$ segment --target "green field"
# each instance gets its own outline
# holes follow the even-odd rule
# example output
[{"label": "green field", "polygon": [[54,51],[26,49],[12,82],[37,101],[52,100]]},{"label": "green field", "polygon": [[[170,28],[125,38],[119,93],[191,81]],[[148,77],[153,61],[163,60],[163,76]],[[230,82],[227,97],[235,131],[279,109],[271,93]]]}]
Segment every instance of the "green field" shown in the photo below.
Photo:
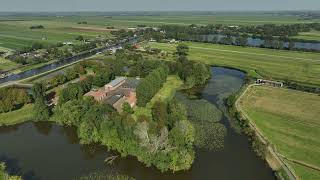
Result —
[{"label": "green field", "polygon": [[299,35],[298,36],[294,36],[294,38],[302,39],[307,40],[313,40],[320,41],[320,31],[310,31],[312,32],[307,32],[299,33]]},{"label": "green field", "polygon": [[134,117],[136,118],[140,115],[145,115],[149,117],[151,117],[151,109],[154,103],[158,101],[162,101],[166,102],[174,97],[177,90],[181,87],[183,83],[178,76],[174,75],[169,75],[166,82],[163,86],[159,91],[151,100],[146,106],[147,107],[137,107],[133,110],[135,111]]},{"label": "green field", "polygon": [[13,125],[21,123],[32,119],[33,115],[32,113],[33,109],[33,105],[32,104],[28,104],[26,105],[20,109],[11,112],[5,113],[0,113],[0,126],[3,125]]},{"label": "green field", "polygon": [[[40,42],[44,44],[55,44],[59,42],[72,41],[70,42],[78,42],[74,39],[81,34],[85,38],[91,39],[97,37],[98,35],[110,37],[110,33],[106,31],[95,30],[95,26],[92,27],[87,25],[78,25],[77,23],[49,20],[29,20],[27,21],[8,21],[0,22],[0,46],[13,49],[20,49],[24,47],[29,46],[35,42]],[[43,25],[46,29],[30,29],[30,27],[36,25]],[[84,29],[89,27],[94,29]]]},{"label": "green field", "polygon": [[[222,45],[218,45],[202,43],[195,43],[187,42],[186,44],[190,47],[189,58],[191,60],[203,62],[211,65],[226,66],[241,69],[257,77],[256,73],[266,78],[284,80],[288,79],[302,84],[315,85],[320,86],[320,54],[318,53],[300,52],[268,49],[244,47]],[[176,44],[154,43],[149,43],[151,47],[159,48],[167,51],[171,53],[175,51]]]},{"label": "green field", "polygon": [[0,71],[5,71],[10,70],[19,66],[20,65],[12,61],[6,59],[2,57],[0,57]]},{"label": "green field", "polygon": [[249,89],[240,101],[240,105],[243,111],[248,115],[249,119],[255,123],[258,128],[269,141],[275,146],[279,153],[290,159],[288,162],[302,180],[316,179],[320,179],[320,171],[314,170],[308,167],[291,162],[293,160],[302,162],[315,167],[320,167],[320,121],[319,117],[320,113],[320,96],[318,95],[298,91],[259,86],[254,86]]},{"label": "green field", "polygon": [[[106,27],[124,28],[131,27],[135,27],[138,25],[157,26],[165,24],[187,25],[194,24],[202,25],[213,24],[242,25],[273,24],[282,24],[305,23],[320,22],[320,19],[312,20],[303,20],[295,16],[289,16],[260,13],[220,13],[208,15],[182,13],[182,14],[177,13],[172,15],[163,13],[164,14],[149,15],[147,14],[143,16],[133,15],[116,15],[112,16],[79,14],[79,16],[6,16],[0,17],[0,46],[15,49],[22,48],[26,46],[30,46],[34,41],[39,41],[45,44],[49,44],[66,41],[74,41],[76,36],[81,35],[87,38],[95,37],[98,35],[110,35],[108,31],[104,32],[103,29],[106,30]],[[30,27],[35,25],[43,25],[46,29],[41,29],[31,30]],[[78,24],[78,22],[83,22],[84,20],[88,24]],[[81,28],[93,28],[91,30]],[[45,41],[41,39],[46,38]]]}]

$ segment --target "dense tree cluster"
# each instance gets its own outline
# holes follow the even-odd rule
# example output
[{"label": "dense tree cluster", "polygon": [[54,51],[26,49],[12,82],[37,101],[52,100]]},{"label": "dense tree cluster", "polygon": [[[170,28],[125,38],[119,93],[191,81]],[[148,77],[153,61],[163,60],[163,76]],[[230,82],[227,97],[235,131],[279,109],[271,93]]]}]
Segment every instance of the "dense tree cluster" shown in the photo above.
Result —
[{"label": "dense tree cluster", "polygon": [[44,29],[44,26],[42,25],[33,25],[35,26],[31,26],[30,29]]},{"label": "dense tree cluster", "polygon": [[1,88],[0,91],[0,113],[7,112],[14,110],[24,105],[25,104],[30,102],[31,100],[26,90],[25,89],[11,88]]},{"label": "dense tree cluster", "polygon": [[161,88],[166,80],[168,73],[168,67],[164,65],[162,65],[162,66],[154,70],[142,80],[141,81],[138,86],[136,90],[137,94],[137,105],[142,107],[146,106],[146,105],[152,98]]},{"label": "dense tree cluster", "polygon": [[76,65],[76,67],[67,69],[65,72],[54,76],[50,78],[46,81],[45,82],[48,90],[50,88],[57,87],[59,85],[63,84],[77,78],[81,75],[85,73],[85,69],[84,72],[83,73],[82,68],[84,69],[81,65]]},{"label": "dense tree cluster", "polygon": [[42,83],[35,83],[32,89],[33,93],[34,103],[34,109],[33,114],[34,112],[34,118],[36,121],[40,121],[49,120],[49,118],[51,114],[50,108],[47,106],[46,97],[46,88],[44,84]]}]

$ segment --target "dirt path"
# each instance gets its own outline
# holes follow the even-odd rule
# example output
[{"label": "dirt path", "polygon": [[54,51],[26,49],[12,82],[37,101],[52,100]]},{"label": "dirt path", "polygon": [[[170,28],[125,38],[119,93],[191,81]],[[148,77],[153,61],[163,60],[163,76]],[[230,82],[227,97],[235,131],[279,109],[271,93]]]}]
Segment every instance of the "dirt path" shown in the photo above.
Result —
[{"label": "dirt path", "polygon": [[[253,122],[245,112],[241,109],[240,102],[243,97],[251,87],[256,86],[261,86],[257,84],[250,84],[245,90],[239,97],[235,103],[236,108],[241,114],[243,116],[247,119],[249,120],[249,124],[251,128],[255,131],[259,138],[264,144],[268,144],[268,140],[264,137],[262,132],[259,129]],[[297,180],[299,179],[291,169],[284,161],[282,157],[281,157],[269,144],[267,148],[270,153],[278,162],[287,174],[290,179],[291,180]]]}]

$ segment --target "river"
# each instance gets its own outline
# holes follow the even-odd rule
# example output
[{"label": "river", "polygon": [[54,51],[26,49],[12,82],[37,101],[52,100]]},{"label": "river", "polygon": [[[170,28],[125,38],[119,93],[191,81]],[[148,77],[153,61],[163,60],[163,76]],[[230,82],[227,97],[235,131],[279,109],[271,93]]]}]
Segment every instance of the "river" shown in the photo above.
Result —
[{"label": "river", "polygon": [[[228,132],[225,141],[225,148],[221,151],[217,152],[213,152],[197,149],[195,162],[190,170],[176,173],[162,173],[154,168],[147,168],[133,157],[121,158],[117,158],[112,166],[105,164],[104,159],[112,155],[116,155],[116,152],[108,152],[105,147],[95,145],[85,146],[78,143],[75,128],[68,128],[49,123],[25,123],[20,125],[5,127],[0,127],[0,161],[6,162],[9,173],[22,175],[27,180],[70,180],[89,173],[97,171],[116,171],[135,178],[138,180],[210,180],[214,179],[223,180],[274,180],[273,172],[263,161],[256,157],[254,153],[251,149],[247,137],[238,133],[230,126],[228,118],[225,115],[222,121],[227,127]],[[205,99],[216,105],[223,111],[225,108],[223,104],[223,100],[242,86],[245,74],[239,71],[225,68],[212,67],[213,77],[201,91],[201,96]]]}]

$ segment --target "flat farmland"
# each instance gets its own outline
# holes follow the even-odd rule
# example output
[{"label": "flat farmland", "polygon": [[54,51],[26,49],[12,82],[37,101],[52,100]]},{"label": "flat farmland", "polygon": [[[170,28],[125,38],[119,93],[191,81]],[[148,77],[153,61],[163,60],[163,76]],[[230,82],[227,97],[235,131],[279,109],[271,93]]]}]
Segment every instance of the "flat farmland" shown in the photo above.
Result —
[{"label": "flat farmland", "polygon": [[297,161],[315,167],[320,167],[320,121],[319,117],[320,113],[320,96],[316,94],[312,94],[298,91],[260,86],[252,86],[248,90],[240,100],[240,106],[242,110],[248,116],[250,121],[253,121],[265,137],[275,146],[279,153],[288,158],[287,162],[301,179],[320,179],[320,171],[311,168],[307,166],[296,163]]},{"label": "flat farmland", "polygon": [[[301,52],[278,50],[244,47],[221,45],[202,43],[186,42],[190,49],[189,55],[189,59],[192,60],[206,63],[211,65],[224,66],[236,68],[243,70],[254,76],[280,80],[290,80],[298,83],[319,86],[320,84],[320,53]],[[174,52],[177,45],[176,44],[156,43],[148,43],[152,47],[159,48],[165,50],[170,53]]]},{"label": "flat farmland", "polygon": [[299,33],[299,34],[298,36],[294,36],[294,38],[296,38],[308,40],[313,40],[320,41],[320,31],[313,31],[309,32],[305,32]]},{"label": "flat farmland", "polygon": [[[24,47],[29,46],[35,42],[40,42],[44,44],[53,44],[66,41],[77,42],[75,39],[77,36],[81,35],[85,38],[91,39],[99,35],[106,36],[110,36],[110,32],[92,31],[93,26],[90,30],[87,25],[79,25],[76,23],[54,21],[34,20],[27,20],[25,21],[8,21],[0,22],[0,46],[13,49],[20,49]],[[37,25],[43,25],[45,29],[30,29],[30,27]]]}]

